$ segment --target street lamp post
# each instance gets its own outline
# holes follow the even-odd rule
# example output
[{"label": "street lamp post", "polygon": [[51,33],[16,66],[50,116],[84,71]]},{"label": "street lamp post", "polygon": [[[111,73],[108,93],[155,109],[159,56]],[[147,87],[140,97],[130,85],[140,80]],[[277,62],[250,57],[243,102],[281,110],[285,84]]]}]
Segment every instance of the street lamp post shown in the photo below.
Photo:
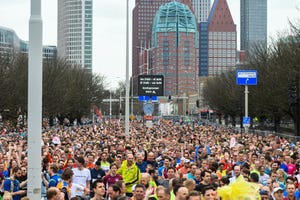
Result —
[{"label": "street lamp post", "polygon": [[110,91],[110,99],[109,104],[110,108],[109,109],[109,114],[111,120],[112,117],[112,102],[111,89]]},{"label": "street lamp post", "polygon": [[125,104],[125,133],[128,137],[129,135],[129,0],[127,0],[126,3],[126,85]]},{"label": "street lamp post", "polygon": [[120,89],[119,103],[119,119],[121,119],[122,115],[122,96],[121,98],[122,93]]},{"label": "street lamp post", "polygon": [[[156,48],[158,47],[150,47],[148,48],[140,46],[135,47],[138,48],[144,51],[146,51],[146,58],[147,56],[146,65],[147,67],[146,72],[147,76],[149,74],[149,70],[150,62],[149,55],[150,57],[149,51],[151,51]],[[143,62],[142,65],[140,67],[142,66],[143,68],[144,64]],[[141,70],[140,71],[141,73]],[[143,73],[143,70],[142,71]]]},{"label": "street lamp post", "polygon": [[134,83],[133,79],[136,78],[137,78],[138,74],[137,76],[131,76],[131,116],[135,115],[134,114],[133,109],[134,93],[133,90],[134,92],[134,88],[133,83]]},{"label": "street lamp post", "polygon": [[[116,76],[115,78],[114,76],[115,81],[119,80],[118,81],[119,96],[119,119],[121,119],[122,115],[122,98],[123,100],[122,96],[122,92],[124,88],[123,81],[124,81],[123,77]],[[110,88],[110,99],[115,98],[111,96],[111,92],[114,91],[113,94],[116,94],[113,96],[117,97],[117,92],[118,92],[117,88]],[[112,112],[111,104],[113,100],[108,101],[110,102],[110,112]],[[126,88],[126,85],[125,86]],[[112,117],[112,114],[111,115]],[[117,114],[116,115],[117,117]]]},{"label": "street lamp post", "polygon": [[42,58],[42,30],[43,28],[41,14],[41,0],[31,0],[31,13],[29,23],[29,48],[28,71],[28,183],[27,196],[31,199],[41,199],[41,155],[41,144],[42,138],[41,134],[42,130],[42,74],[43,69]]},{"label": "street lamp post", "polygon": [[133,116],[133,75],[131,78],[131,116]]}]

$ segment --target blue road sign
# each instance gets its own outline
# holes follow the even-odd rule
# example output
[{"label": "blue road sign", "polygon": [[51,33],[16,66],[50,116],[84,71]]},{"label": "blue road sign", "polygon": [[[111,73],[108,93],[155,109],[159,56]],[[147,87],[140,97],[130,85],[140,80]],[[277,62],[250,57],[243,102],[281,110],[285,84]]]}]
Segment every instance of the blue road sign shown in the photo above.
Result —
[{"label": "blue road sign", "polygon": [[138,100],[141,101],[146,101],[150,100],[150,96],[138,96]]},{"label": "blue road sign", "polygon": [[158,102],[158,97],[157,96],[153,96],[151,97],[152,101],[153,102]]},{"label": "blue road sign", "polygon": [[237,70],[236,75],[236,84],[239,85],[257,85],[257,71],[255,70]]},{"label": "blue road sign", "polygon": [[250,125],[250,117],[243,117],[243,125]]}]

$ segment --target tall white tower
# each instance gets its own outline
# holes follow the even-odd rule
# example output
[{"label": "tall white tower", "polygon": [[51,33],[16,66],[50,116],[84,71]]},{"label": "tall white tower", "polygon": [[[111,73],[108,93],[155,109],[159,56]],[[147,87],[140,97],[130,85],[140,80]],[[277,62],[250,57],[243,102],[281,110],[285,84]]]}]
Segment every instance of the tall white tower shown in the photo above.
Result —
[{"label": "tall white tower", "polygon": [[207,21],[208,16],[209,16],[211,4],[211,0],[191,0],[195,15],[198,23],[201,22]]},{"label": "tall white tower", "polygon": [[64,58],[71,63],[78,65],[87,70],[92,72],[92,25],[93,7],[92,0],[58,0],[58,33],[57,35],[58,39],[57,46],[58,56]]}]

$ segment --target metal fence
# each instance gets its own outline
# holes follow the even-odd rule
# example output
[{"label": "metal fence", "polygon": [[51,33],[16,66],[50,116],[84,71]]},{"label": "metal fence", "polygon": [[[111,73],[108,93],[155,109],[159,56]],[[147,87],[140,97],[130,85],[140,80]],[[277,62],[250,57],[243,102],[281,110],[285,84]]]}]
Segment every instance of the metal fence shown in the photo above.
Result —
[{"label": "metal fence", "polygon": [[[288,139],[291,142],[295,142],[300,141],[300,136],[296,136],[289,134],[280,133],[273,131],[265,130],[249,129],[248,132],[248,134],[254,134],[259,136],[266,137],[271,134],[276,136]],[[233,129],[237,132],[241,133],[245,133],[245,129],[244,128],[234,127],[230,127]]]}]

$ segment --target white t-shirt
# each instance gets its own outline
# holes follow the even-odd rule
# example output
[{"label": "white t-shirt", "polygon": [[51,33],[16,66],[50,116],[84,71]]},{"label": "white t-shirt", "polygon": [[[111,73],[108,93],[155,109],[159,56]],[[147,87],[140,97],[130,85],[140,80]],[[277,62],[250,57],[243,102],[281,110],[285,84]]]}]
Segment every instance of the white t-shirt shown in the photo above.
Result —
[{"label": "white t-shirt", "polygon": [[73,175],[71,192],[72,196],[73,197],[78,195],[79,196],[83,195],[83,190],[80,186],[84,187],[83,188],[87,186],[86,183],[91,180],[91,174],[89,169],[84,168],[81,170],[77,169],[79,168],[74,168],[72,169],[74,174],[75,175]]},{"label": "white t-shirt", "polygon": [[74,196],[81,194],[79,193],[83,194],[84,190],[84,187],[80,185],[76,184],[72,184],[71,191],[71,197],[76,197]]},{"label": "white t-shirt", "polygon": [[266,180],[269,179],[269,175],[265,174],[264,175],[260,176],[262,175],[259,175],[259,183],[263,184],[263,182],[264,182],[268,181]]}]

